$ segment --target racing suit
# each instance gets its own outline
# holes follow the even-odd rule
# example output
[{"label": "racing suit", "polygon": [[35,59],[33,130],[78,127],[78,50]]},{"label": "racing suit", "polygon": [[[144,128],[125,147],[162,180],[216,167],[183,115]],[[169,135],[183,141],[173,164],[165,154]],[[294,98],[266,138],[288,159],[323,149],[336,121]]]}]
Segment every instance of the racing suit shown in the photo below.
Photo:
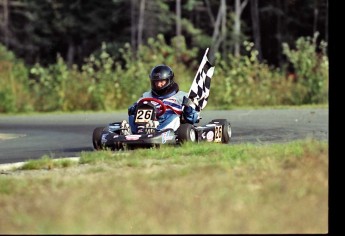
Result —
[{"label": "racing suit", "polygon": [[[165,113],[161,116],[158,119],[159,124],[157,128],[159,130],[167,128],[172,128],[175,132],[179,128],[180,124],[180,120],[181,114],[185,121],[192,124],[197,123],[199,118],[199,114],[196,110],[184,103],[188,95],[186,92],[180,91],[173,91],[170,93],[165,95],[159,96],[154,95],[151,91],[144,93],[140,99],[149,97],[159,99],[165,104],[167,108]],[[133,105],[128,108],[129,122],[131,129],[132,133],[137,133],[138,128],[134,121],[135,119],[135,112],[137,104],[136,101]]]}]

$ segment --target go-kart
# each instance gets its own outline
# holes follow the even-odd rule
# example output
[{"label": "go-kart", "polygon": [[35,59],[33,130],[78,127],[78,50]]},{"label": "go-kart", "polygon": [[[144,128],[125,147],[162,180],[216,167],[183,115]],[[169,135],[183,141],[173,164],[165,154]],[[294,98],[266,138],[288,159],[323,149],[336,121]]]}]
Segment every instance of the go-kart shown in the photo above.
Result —
[{"label": "go-kart", "polygon": [[[185,121],[182,115],[180,118],[180,125],[177,129],[167,128],[159,130],[155,125],[159,117],[163,115],[168,108],[161,100],[149,97],[147,97],[138,101],[135,113],[135,124],[139,127],[143,127],[137,133],[131,134],[122,122],[114,122],[105,127],[98,127],[94,129],[92,139],[95,150],[105,149],[118,150],[139,147],[150,147],[159,146],[163,144],[180,144],[187,141],[194,142],[199,142],[203,141],[212,142],[229,143],[231,138],[231,127],[229,122],[225,119],[215,119],[203,126],[196,125],[201,120],[200,116],[195,124],[191,124]],[[207,48],[192,84],[188,94],[187,103],[183,102],[183,106],[190,106],[200,112],[206,106],[209,94],[211,82],[211,78],[214,72],[214,66],[208,61],[207,54],[210,48]]]},{"label": "go-kart", "polygon": [[99,150],[105,149],[116,150],[122,150],[133,149],[139,147],[157,147],[168,144],[177,145],[187,141],[194,142],[199,142],[203,141],[210,142],[229,143],[231,139],[231,124],[225,119],[215,119],[203,126],[199,126],[195,124],[190,124],[184,121],[183,117],[181,115],[179,128],[175,131],[171,128],[159,130],[156,128],[147,126],[148,123],[155,121],[166,112],[167,107],[161,100],[153,98],[143,98],[138,101],[135,113],[135,122],[141,129],[141,133],[129,134],[125,132],[126,130],[121,125],[122,122],[117,122],[111,123],[105,127],[98,127],[94,129],[92,139],[94,149]]}]

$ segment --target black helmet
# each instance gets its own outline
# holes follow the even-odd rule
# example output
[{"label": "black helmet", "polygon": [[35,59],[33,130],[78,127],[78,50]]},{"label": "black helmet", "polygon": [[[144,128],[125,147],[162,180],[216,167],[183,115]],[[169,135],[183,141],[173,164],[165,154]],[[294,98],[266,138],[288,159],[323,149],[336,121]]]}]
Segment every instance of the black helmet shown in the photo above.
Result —
[{"label": "black helmet", "polygon": [[[151,87],[153,92],[160,95],[166,91],[167,91],[169,87],[173,84],[174,84],[173,77],[174,79],[174,74],[171,68],[168,66],[162,64],[162,65],[155,66],[151,71],[150,75],[149,75],[151,82]],[[165,79],[166,83],[163,87],[159,88],[156,87],[155,83],[156,81],[160,81]]]}]

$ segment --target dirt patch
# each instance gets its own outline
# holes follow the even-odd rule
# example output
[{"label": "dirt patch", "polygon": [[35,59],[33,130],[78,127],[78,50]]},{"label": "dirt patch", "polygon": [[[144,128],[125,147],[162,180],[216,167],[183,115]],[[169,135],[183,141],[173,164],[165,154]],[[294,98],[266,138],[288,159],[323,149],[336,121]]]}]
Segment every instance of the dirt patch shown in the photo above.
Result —
[{"label": "dirt patch", "polygon": [[10,134],[0,133],[0,141],[11,139],[22,137],[27,136],[24,134]]}]

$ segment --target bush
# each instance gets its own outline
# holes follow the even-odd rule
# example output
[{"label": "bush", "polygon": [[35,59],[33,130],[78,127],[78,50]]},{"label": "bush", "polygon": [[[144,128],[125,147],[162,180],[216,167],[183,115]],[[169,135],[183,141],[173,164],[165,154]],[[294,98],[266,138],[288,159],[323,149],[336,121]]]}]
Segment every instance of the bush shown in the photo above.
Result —
[{"label": "bush", "polygon": [[288,72],[283,69],[271,67],[265,63],[260,63],[257,59],[257,51],[253,49],[254,44],[249,42],[243,42],[247,51],[247,55],[236,57],[229,53],[226,58],[221,58],[220,54],[216,54],[216,66],[211,92],[212,99],[210,99],[209,104],[223,108],[228,108],[232,106],[241,106],[248,105],[255,106],[278,105],[295,105],[324,103],[328,101],[328,58],[326,54],[326,44],[321,42],[320,47],[321,51],[317,52],[316,35],[312,41],[309,37],[301,37],[296,42],[296,50],[291,50],[285,43],[283,44],[284,52],[287,55],[289,62],[293,64],[296,74],[291,76]]},{"label": "bush", "polygon": [[283,72],[264,63],[260,63],[257,59],[257,51],[253,49],[254,44],[249,42],[244,42],[244,45],[247,51],[247,55],[236,57],[231,54],[228,54],[226,59],[221,59],[220,54],[216,54],[216,59],[217,63],[211,90],[212,98],[209,103],[213,105],[217,104],[224,108],[228,108],[232,106],[243,106],[247,105],[256,106],[274,105],[285,104],[289,104],[289,92],[292,88],[292,83],[286,80]]},{"label": "bush", "polygon": [[17,59],[13,53],[7,50],[4,46],[0,44],[0,112],[25,112],[33,110],[32,102],[30,98],[30,95],[28,83],[28,70],[22,61]]},{"label": "bush", "polygon": [[329,63],[326,51],[327,45],[322,40],[318,48],[317,41],[318,33],[315,33],[314,38],[308,37],[301,37],[296,42],[296,49],[291,49],[285,42],[283,45],[283,52],[287,57],[289,61],[293,66],[297,82],[300,86],[294,91],[293,96],[298,98],[297,104],[311,104],[324,103],[328,101],[328,80],[329,76],[328,73]]},{"label": "bush", "polygon": [[[79,68],[75,65],[68,67],[66,62],[58,54],[56,64],[43,67],[38,63],[30,69],[30,80],[28,70],[22,62],[0,45],[0,112],[43,111],[106,110],[125,109],[139,98],[143,92],[150,89],[149,75],[151,68],[158,64],[167,64],[174,70],[175,80],[180,86],[181,90],[188,92],[201,60],[198,55],[203,55],[204,49],[200,51],[196,48],[188,49],[183,36],[172,38],[170,46],[165,40],[162,34],[154,38],[150,38],[146,45],[142,45],[134,55],[129,43],[119,48],[116,58],[109,53],[107,44],[103,43],[99,51],[95,52],[85,59],[85,63]],[[284,68],[275,68],[257,60],[257,51],[253,49],[254,44],[250,42],[244,42],[247,54],[237,57],[229,54],[223,59],[219,53],[215,55],[215,71],[211,83],[209,106],[220,109],[228,109],[235,106],[296,105],[327,102],[328,84],[328,58],[326,54],[326,44],[322,41],[317,52],[316,35],[312,41],[309,37],[296,40],[296,50],[291,50],[287,44],[283,44],[284,52],[295,70],[295,76],[290,76]]]},{"label": "bush", "polygon": [[107,45],[103,43],[100,51],[91,55],[85,59],[85,63],[80,70],[75,66],[69,69],[66,64],[59,55],[56,64],[46,67],[36,64],[31,70],[31,74],[35,79],[31,81],[31,88],[34,93],[35,103],[36,110],[42,111],[63,110],[61,111],[80,110],[109,110],[122,109],[126,108],[140,97],[144,91],[150,90],[149,74],[152,67],[158,64],[166,64],[172,67],[175,73],[175,80],[179,83],[182,90],[188,90],[193,79],[193,75],[186,67],[185,62],[193,66],[198,65],[192,61],[197,52],[196,48],[188,51],[183,37],[179,39],[179,49],[182,52],[177,55],[175,52],[177,47],[176,39],[172,39],[172,47],[165,42],[163,35],[158,35],[156,39],[150,38],[146,46],[141,46],[134,56],[128,43],[124,47],[119,49],[120,57],[116,59],[111,56],[107,51]]}]

